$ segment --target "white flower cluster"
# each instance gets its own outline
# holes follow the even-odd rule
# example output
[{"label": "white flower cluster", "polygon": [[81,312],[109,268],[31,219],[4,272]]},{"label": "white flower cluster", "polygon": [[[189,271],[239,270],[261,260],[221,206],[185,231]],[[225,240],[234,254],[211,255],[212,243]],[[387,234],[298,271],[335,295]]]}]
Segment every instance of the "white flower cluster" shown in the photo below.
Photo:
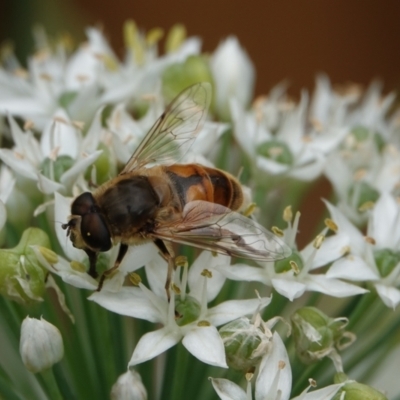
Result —
[{"label": "white flower cluster", "polygon": [[[223,120],[231,120],[235,138],[250,159],[258,180],[275,174],[305,181],[315,180],[323,174],[330,180],[338,198],[337,206],[326,202],[331,218],[317,238],[299,252],[295,243],[300,215],[285,217],[288,227],[280,234],[293,253],[288,259],[277,262],[260,262],[258,266],[232,262],[230,257],[203,251],[192,264],[189,271],[187,265],[175,274],[174,289],[168,302],[164,287],[168,266],[152,243],[130,248],[120,267],[97,293],[98,282],[86,273],[84,252],[73,247],[60,223],[66,222],[70,212],[71,197],[89,189],[92,183],[102,183],[117,173],[118,167],[125,162],[164,108],[163,77],[168,67],[184,63],[193,56],[200,56],[200,40],[195,38],[177,40],[171,35],[168,52],[160,57],[157,53],[158,31],[142,34],[131,24],[126,26],[127,55],[122,63],[118,60],[100,30],[92,28],[87,31],[88,40],[73,53],[64,42],[52,48],[45,34],[39,32],[37,39],[38,50],[28,61],[28,69],[22,68],[12,53],[7,53],[0,69],[0,111],[6,120],[3,136],[9,147],[0,149],[1,169],[0,222],[14,221],[17,193],[30,203],[28,210],[35,209],[35,214],[46,211],[55,224],[55,232],[65,257],[55,254],[51,257],[39,246],[34,247],[35,254],[45,268],[73,286],[95,292],[88,298],[110,311],[159,324],[160,328],[140,338],[129,363],[130,367],[155,357],[181,341],[185,348],[201,361],[211,365],[227,368],[224,343],[217,328],[246,315],[255,315],[271,301],[269,297],[241,300],[229,300],[212,307],[207,305],[216,299],[226,279],[261,282],[292,301],[311,290],[337,297],[345,297],[367,293],[362,283],[371,282],[384,303],[394,309],[400,302],[400,206],[398,202],[400,164],[398,134],[398,114],[390,112],[395,96],[382,97],[379,85],[373,83],[365,94],[353,87],[335,91],[325,76],[320,76],[312,99],[304,90],[297,104],[290,100],[282,83],[274,88],[267,97],[259,99],[248,109],[253,90],[254,68],[235,38],[228,38],[207,61],[215,92],[215,113]],[[271,332],[260,366],[256,387],[256,398],[289,398],[291,377],[288,355],[279,334]],[[226,123],[207,121],[184,161],[213,165],[211,155],[220,136],[230,126]],[[242,389],[226,380],[214,379],[212,383],[220,398],[248,399]],[[144,265],[149,288],[138,281],[134,287],[124,285],[125,280]],[[332,398],[343,385],[339,384],[314,393],[313,398]],[[116,257],[116,249],[110,249],[103,260],[111,267]],[[368,218],[367,236],[352,223],[363,223]],[[31,214],[21,223],[28,224]]]}]

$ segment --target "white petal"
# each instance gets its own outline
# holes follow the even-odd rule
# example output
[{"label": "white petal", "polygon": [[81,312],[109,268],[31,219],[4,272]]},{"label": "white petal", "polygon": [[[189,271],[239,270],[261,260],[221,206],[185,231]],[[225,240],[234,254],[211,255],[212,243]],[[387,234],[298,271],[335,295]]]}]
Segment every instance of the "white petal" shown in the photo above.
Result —
[{"label": "white petal", "polygon": [[6,164],[13,170],[19,174],[27,178],[35,180],[37,179],[36,168],[26,159],[21,159],[17,157],[15,153],[11,150],[7,149],[0,149],[0,159]]},{"label": "white petal", "polygon": [[292,399],[293,400],[331,400],[333,397],[338,391],[345,383],[339,383],[341,384],[337,384],[331,385],[321,389],[313,391],[310,393],[300,395]]},{"label": "white petal", "polygon": [[234,300],[226,301],[208,310],[207,317],[206,317],[214,326],[219,326],[233,320],[246,315],[250,315],[254,313],[258,308],[262,309],[267,306],[272,299],[268,297],[264,297],[260,299]]},{"label": "white petal", "polygon": [[[315,256],[312,262],[311,270],[326,265],[339,258],[346,252],[346,248],[349,244],[349,238],[347,234],[338,234],[330,237],[328,237],[324,240],[321,246],[316,252]],[[315,250],[312,242],[306,248],[301,251],[302,256],[305,261],[308,255]]]},{"label": "white petal", "polygon": [[102,150],[98,150],[91,154],[86,156],[79,160],[75,162],[73,166],[61,175],[60,181],[66,188],[70,188],[75,182],[80,174],[84,172],[89,166],[93,164],[102,153]]},{"label": "white petal", "polygon": [[374,238],[378,246],[382,248],[392,248],[398,245],[400,237],[400,228],[398,222],[399,207],[393,196],[387,193],[383,193],[375,205],[368,226],[368,234]]},{"label": "white petal", "polygon": [[212,384],[220,399],[223,400],[247,400],[247,396],[244,390],[234,383],[226,379],[218,378],[210,378]]},{"label": "white petal", "polygon": [[292,376],[290,363],[285,346],[282,341],[279,335],[275,332],[273,336],[272,348],[269,353],[265,356],[263,358],[260,365],[260,371],[256,383],[255,396],[256,400],[263,399],[276,399],[279,391],[281,392],[280,399],[284,400],[289,399],[292,381]]},{"label": "white petal", "polygon": [[361,257],[350,255],[334,262],[325,275],[329,278],[337,278],[350,280],[355,281],[361,281],[376,280],[380,278],[371,268]]},{"label": "white petal", "polygon": [[223,342],[215,326],[209,326],[194,327],[183,337],[182,343],[189,352],[201,361],[208,364],[224,368],[228,368],[225,358],[225,352]]},{"label": "white petal", "polygon": [[263,283],[268,284],[268,280],[264,268],[254,267],[249,266],[245,264],[234,264],[232,265],[219,265],[218,270],[229,279],[243,281],[258,281]]},{"label": "white petal", "polygon": [[144,266],[148,263],[154,258],[158,256],[158,250],[153,242],[148,242],[140,245],[134,246],[130,246],[127,253],[124,258],[119,268],[122,271],[126,273],[132,272]]},{"label": "white petal", "polygon": [[375,284],[375,287],[379,295],[386,306],[394,309],[400,302],[400,291],[396,288],[380,284]]},{"label": "white petal", "polygon": [[173,346],[178,343],[182,336],[181,332],[179,330],[172,332],[168,327],[164,327],[160,329],[146,334],[142,336],[137,345],[133,353],[130,361],[128,367],[144,362],[157,356],[167,350]]},{"label": "white petal", "polygon": [[63,189],[63,185],[50,179],[43,175],[39,173],[37,173],[37,186],[40,191],[45,194],[51,194],[62,189]]},{"label": "white petal", "polygon": [[303,283],[295,280],[287,279],[273,278],[272,280],[272,284],[275,290],[282,295],[287,298],[291,301],[296,298],[300,297],[304,293],[306,289],[306,285]]},{"label": "white petal", "polygon": [[144,295],[141,289],[129,287],[122,287],[120,291],[115,293],[104,290],[105,288],[99,292],[94,292],[88,299],[97,303],[101,306],[111,311],[119,314],[141,319],[147,320],[151,322],[161,322],[163,319],[159,311]]},{"label": "white petal", "polygon": [[188,280],[191,295],[198,299],[201,298],[202,285],[199,285],[199,280],[204,269],[208,269],[212,274],[212,278],[208,279],[207,284],[207,302],[212,301],[219,293],[226,279],[224,275],[220,272],[218,270],[220,266],[230,266],[231,257],[220,254],[214,255],[209,251],[203,251],[196,259],[192,265],[190,266]]},{"label": "white petal", "polygon": [[145,264],[146,275],[149,282],[149,285],[152,291],[158,296],[166,299],[166,293],[165,286],[167,275],[168,268],[168,264],[165,259],[163,259],[157,252],[150,261]]},{"label": "white petal", "polygon": [[49,157],[54,148],[59,148],[58,155],[67,155],[74,159],[78,156],[78,147],[79,149],[77,130],[73,127],[67,114],[64,109],[59,109],[48,123],[43,131],[40,144],[42,153],[45,157]]},{"label": "white petal", "polygon": [[328,278],[324,275],[308,275],[306,279],[307,286],[307,290],[317,291],[335,297],[346,297],[361,294],[367,293],[368,290],[336,279]]}]

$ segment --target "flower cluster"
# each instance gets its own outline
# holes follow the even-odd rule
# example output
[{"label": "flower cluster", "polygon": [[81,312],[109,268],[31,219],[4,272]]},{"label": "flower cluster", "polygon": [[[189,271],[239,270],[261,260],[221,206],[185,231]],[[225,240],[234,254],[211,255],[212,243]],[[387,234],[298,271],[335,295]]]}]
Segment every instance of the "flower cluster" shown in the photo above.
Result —
[{"label": "flower cluster", "polygon": [[[285,84],[279,84],[266,96],[252,102],[255,74],[253,65],[235,37],[229,37],[210,55],[202,54],[200,38],[187,38],[184,27],[175,25],[166,36],[164,54],[158,54],[163,31],[156,28],[144,34],[132,20],[124,24],[125,56],[121,62],[99,28],[88,28],[86,42],[75,48],[67,36],[53,42],[42,30],[36,30],[36,51],[23,68],[9,47],[3,49],[0,71],[0,109],[3,146],[0,150],[0,241],[6,248],[0,250],[0,295],[23,304],[48,303],[46,289],[55,290],[55,307],[64,311],[79,331],[85,306],[156,325],[155,329],[130,339],[122,330],[123,339],[135,343],[133,353],[129,352],[128,372],[114,376],[111,398],[147,399],[144,383],[134,369],[157,356],[158,395],[163,381],[158,372],[166,369],[164,352],[180,344],[201,363],[239,372],[247,381],[247,392],[227,378],[209,378],[220,399],[253,399],[252,378],[257,375],[254,387],[255,399],[319,399],[341,398],[356,386],[361,397],[371,389],[344,375],[346,366],[338,353],[354,341],[356,336],[343,330],[351,318],[327,316],[338,312],[333,306],[326,314],[314,307],[303,307],[307,299],[354,298],[376,294],[387,308],[394,309],[400,302],[400,219],[399,190],[400,152],[398,112],[393,110],[394,94],[383,96],[379,83],[374,83],[365,91],[355,86],[333,88],[325,75],[318,76],[314,94],[303,91],[297,103],[288,96]],[[65,224],[70,216],[72,199],[117,175],[171,99],[187,87],[198,82],[209,82],[214,90],[208,117],[182,162],[209,166],[228,165],[235,176],[243,166],[246,180],[242,218],[267,220],[266,214],[278,197],[286,228],[271,227],[265,234],[288,257],[278,260],[273,256],[252,262],[213,252],[226,247],[202,246],[208,250],[177,257],[171,286],[165,289],[169,265],[152,242],[130,247],[118,268],[102,282],[88,274],[89,257],[66,237]],[[293,213],[290,205],[299,201],[289,195],[297,181],[312,182],[325,175],[333,187],[336,199],[325,203],[328,216],[318,234],[301,249],[297,246],[301,212]],[[21,354],[26,367],[39,373],[63,358],[61,332],[45,320],[28,320],[22,325]],[[292,386],[292,363],[315,364],[327,357],[332,360],[337,373],[334,383],[315,390],[311,374]],[[118,255],[118,245],[98,256],[97,269],[99,275],[113,267]],[[93,302],[78,308],[68,293],[74,289]],[[27,326],[35,322],[39,333],[29,332]],[[45,363],[39,363],[41,347],[47,357]],[[274,308],[276,298],[288,307]],[[283,341],[282,328],[291,336]],[[255,296],[248,281],[258,288]],[[263,313],[275,316],[264,321]],[[384,398],[375,390],[373,398]]]}]

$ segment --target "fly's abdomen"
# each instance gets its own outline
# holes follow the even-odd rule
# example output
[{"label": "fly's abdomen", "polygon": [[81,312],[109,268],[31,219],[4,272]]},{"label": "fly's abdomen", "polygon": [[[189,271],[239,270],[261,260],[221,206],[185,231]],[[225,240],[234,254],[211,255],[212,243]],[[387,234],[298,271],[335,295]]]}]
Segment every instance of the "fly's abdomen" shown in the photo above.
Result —
[{"label": "fly's abdomen", "polygon": [[183,206],[191,201],[200,200],[211,202],[223,205],[233,210],[239,209],[243,201],[243,196],[241,187],[239,183],[234,177],[229,174],[217,169],[210,168],[195,164],[181,165],[177,164],[164,168],[173,185],[182,205]]}]

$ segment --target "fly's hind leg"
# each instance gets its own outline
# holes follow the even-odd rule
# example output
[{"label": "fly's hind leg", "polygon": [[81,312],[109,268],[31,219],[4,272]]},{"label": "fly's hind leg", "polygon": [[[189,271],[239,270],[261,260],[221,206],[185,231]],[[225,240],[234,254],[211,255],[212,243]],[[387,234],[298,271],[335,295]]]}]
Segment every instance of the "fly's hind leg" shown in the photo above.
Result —
[{"label": "fly's hind leg", "polygon": [[174,260],[174,253],[172,248],[169,244],[165,242],[160,239],[155,239],[154,242],[160,251],[160,253],[164,259],[168,262],[168,268],[166,281],[165,285],[168,301],[170,300],[170,290],[173,274],[176,268],[176,266]]},{"label": "fly's hind leg", "polygon": [[113,272],[119,267],[123,259],[126,254],[128,249],[128,245],[124,244],[121,243],[118,254],[117,258],[114,263],[113,267],[107,270],[101,275],[98,286],[97,291],[101,290],[105,279]]}]

